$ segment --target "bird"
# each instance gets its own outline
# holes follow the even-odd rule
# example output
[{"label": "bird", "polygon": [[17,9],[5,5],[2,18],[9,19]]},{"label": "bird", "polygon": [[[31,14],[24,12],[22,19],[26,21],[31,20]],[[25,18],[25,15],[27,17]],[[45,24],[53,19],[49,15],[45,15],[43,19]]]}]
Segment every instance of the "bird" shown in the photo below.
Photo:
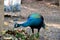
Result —
[{"label": "bird", "polygon": [[28,26],[32,29],[32,33],[34,33],[34,29],[38,29],[38,34],[41,28],[45,29],[44,17],[40,14],[35,12],[36,13],[32,13],[30,14],[25,22],[21,24],[16,23],[14,24],[14,28],[17,28],[21,26],[25,27],[29,27]]}]

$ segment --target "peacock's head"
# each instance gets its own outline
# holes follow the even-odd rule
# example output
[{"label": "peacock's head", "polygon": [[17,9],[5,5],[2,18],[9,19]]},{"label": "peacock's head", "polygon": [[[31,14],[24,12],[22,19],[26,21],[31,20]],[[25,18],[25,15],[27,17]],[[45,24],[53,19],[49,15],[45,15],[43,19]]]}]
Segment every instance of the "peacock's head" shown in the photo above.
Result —
[{"label": "peacock's head", "polygon": [[21,24],[15,23],[14,26],[14,28],[17,28],[21,26]]},{"label": "peacock's head", "polygon": [[19,21],[14,24],[14,28],[18,28],[18,27],[22,26],[22,24],[26,21],[21,21],[20,23]]}]

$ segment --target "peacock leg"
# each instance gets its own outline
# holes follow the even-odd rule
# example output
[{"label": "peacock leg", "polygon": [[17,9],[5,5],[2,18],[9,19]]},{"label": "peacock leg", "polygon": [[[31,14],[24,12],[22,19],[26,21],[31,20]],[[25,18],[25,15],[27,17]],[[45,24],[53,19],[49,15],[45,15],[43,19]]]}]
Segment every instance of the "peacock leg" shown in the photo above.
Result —
[{"label": "peacock leg", "polygon": [[39,27],[38,30],[38,34],[40,30],[40,29]]},{"label": "peacock leg", "polygon": [[35,29],[31,28],[32,30],[33,35],[34,34],[34,30]]},{"label": "peacock leg", "polygon": [[39,39],[39,34],[40,28],[38,28],[38,32],[37,35]]}]

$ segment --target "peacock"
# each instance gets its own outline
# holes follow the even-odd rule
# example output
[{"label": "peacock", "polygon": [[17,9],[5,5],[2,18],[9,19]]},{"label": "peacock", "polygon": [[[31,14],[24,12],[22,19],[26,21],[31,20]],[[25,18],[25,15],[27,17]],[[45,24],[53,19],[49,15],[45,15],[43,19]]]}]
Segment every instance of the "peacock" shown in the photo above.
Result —
[{"label": "peacock", "polygon": [[15,23],[14,28],[21,27],[19,26],[28,27],[28,26],[32,29],[32,33],[34,33],[34,30],[35,28],[38,29],[38,34],[41,28],[44,28],[45,30],[45,25],[43,16],[41,14],[37,13],[31,13],[28,17],[26,21],[27,22],[25,22],[21,24]]}]

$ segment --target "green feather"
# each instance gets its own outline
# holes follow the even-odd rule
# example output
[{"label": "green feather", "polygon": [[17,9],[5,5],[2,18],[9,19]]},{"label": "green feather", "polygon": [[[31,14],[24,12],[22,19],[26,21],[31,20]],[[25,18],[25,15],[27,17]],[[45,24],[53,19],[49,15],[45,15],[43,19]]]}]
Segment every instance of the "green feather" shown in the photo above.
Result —
[{"label": "green feather", "polygon": [[30,16],[34,18],[40,18],[42,16],[40,14],[36,13],[32,13]]}]

